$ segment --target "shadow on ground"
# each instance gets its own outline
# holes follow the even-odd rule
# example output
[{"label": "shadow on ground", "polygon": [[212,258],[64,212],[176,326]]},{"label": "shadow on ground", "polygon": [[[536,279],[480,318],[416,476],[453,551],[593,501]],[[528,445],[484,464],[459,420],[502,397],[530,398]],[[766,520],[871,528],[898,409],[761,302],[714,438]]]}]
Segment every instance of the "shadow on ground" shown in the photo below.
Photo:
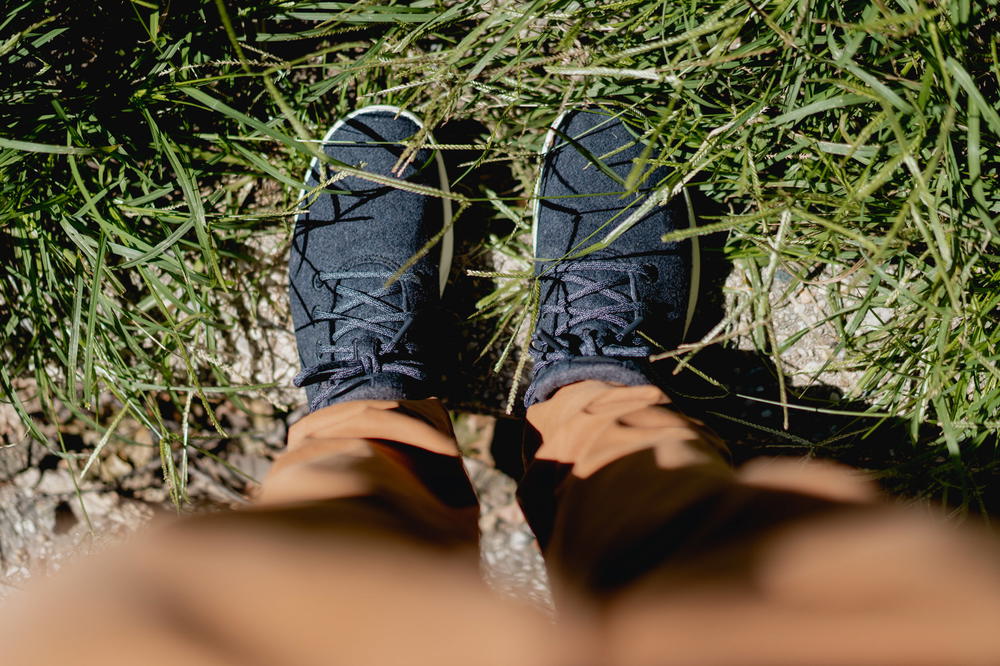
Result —
[{"label": "shadow on ground", "polygon": [[[455,255],[450,278],[444,297],[445,321],[441,328],[445,381],[446,401],[450,409],[507,418],[503,410],[516,369],[517,350],[506,359],[499,372],[493,372],[508,338],[504,336],[490,344],[495,331],[495,321],[472,317],[477,302],[495,289],[494,279],[467,276],[469,270],[493,270],[492,258],[484,242],[490,235],[507,236],[515,230],[510,220],[497,219],[495,211],[487,204],[480,202],[470,206],[455,225]],[[454,191],[473,198],[481,198],[484,186],[502,197],[518,196],[517,183],[505,162],[487,162],[469,171],[468,165],[483,157],[483,152],[476,150],[444,151],[450,179],[461,179],[451,185]],[[456,120],[435,129],[435,138],[439,143],[465,145],[477,137],[488,135],[487,127],[473,120]]]}]

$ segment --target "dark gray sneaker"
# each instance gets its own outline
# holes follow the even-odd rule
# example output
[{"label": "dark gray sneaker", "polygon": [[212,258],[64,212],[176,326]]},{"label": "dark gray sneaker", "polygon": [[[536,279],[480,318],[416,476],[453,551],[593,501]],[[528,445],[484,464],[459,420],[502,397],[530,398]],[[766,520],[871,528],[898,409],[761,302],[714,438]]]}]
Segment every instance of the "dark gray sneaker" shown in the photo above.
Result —
[{"label": "dark gray sneaker", "polygon": [[386,185],[386,178],[449,191],[444,164],[439,152],[423,149],[399,175],[390,172],[405,149],[403,143],[422,127],[414,115],[389,106],[370,106],[354,112],[334,125],[322,141],[322,150],[335,160],[374,175],[378,182],[355,176],[343,177],[314,159],[305,182],[313,190],[322,182],[326,187],[303,203],[304,211],[296,219],[290,258],[290,301],[302,370],[295,379],[295,385],[305,387],[312,411],[335,402],[358,399],[424,398],[436,392],[438,377],[433,374],[433,345],[435,314],[451,264],[452,238],[449,230],[438,247],[420,259],[389,287],[385,286],[390,277],[452,219],[450,201]]},{"label": "dark gray sneaker", "polygon": [[[540,311],[530,348],[535,370],[524,401],[528,406],[549,397],[557,388],[580,380],[597,379],[627,385],[657,383],[648,359],[655,349],[650,339],[667,348],[680,342],[687,315],[691,270],[691,243],[662,243],[661,236],[677,228],[680,217],[677,205],[656,208],[602,250],[577,258],[573,255],[608,235],[648,198],[650,189],[669,175],[666,167],[658,167],[645,182],[650,187],[623,198],[625,179],[645,146],[624,122],[601,111],[571,111],[556,121],[543,146],[543,163],[536,189],[534,224],[535,274],[540,282]],[[600,160],[604,170],[593,163]]]}]

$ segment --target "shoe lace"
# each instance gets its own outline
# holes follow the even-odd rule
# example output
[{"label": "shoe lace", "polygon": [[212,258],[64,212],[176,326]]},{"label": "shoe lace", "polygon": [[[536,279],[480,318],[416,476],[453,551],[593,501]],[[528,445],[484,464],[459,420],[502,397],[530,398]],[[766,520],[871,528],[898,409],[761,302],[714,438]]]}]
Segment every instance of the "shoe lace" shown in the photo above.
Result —
[{"label": "shoe lace", "polygon": [[[330,311],[315,309],[312,314],[314,320],[326,320],[338,322],[331,336],[330,344],[319,344],[318,352],[322,355],[333,355],[330,361],[304,368],[292,381],[299,387],[321,382],[329,382],[315,397],[311,406],[315,409],[330,399],[366,382],[379,373],[391,372],[401,374],[417,380],[425,380],[426,374],[422,364],[409,358],[415,351],[415,346],[402,339],[413,322],[415,313],[407,309],[406,296],[402,282],[415,280],[412,276],[403,275],[387,287],[364,291],[345,285],[343,280],[364,279],[378,280],[385,284],[393,275],[387,271],[362,272],[343,272],[322,272],[317,276],[320,282],[332,285],[337,305]],[[340,341],[353,332],[357,334],[344,344]]]},{"label": "shoe lace", "polygon": [[[540,280],[559,281],[566,288],[557,290],[554,302],[544,303],[539,310],[539,318],[552,314],[558,323],[554,330],[547,331],[539,325],[531,347],[536,353],[535,373],[556,362],[580,356],[604,356],[632,358],[648,357],[653,349],[636,333],[645,316],[645,305],[638,292],[638,279],[650,279],[651,267],[639,264],[626,264],[619,261],[567,261],[538,276]],[[595,272],[609,277],[596,279],[592,276]],[[599,296],[600,305],[595,305],[592,296]]]}]

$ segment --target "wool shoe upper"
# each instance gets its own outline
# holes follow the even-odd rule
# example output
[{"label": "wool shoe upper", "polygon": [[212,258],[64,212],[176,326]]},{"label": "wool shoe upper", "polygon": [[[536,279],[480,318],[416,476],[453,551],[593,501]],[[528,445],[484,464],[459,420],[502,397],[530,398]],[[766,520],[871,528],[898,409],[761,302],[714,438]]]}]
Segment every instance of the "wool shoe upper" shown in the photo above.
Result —
[{"label": "wool shoe upper", "polygon": [[423,256],[397,280],[386,286],[394,274],[441,229],[451,211],[442,199],[393,186],[397,184],[447,188],[439,155],[428,149],[420,150],[400,174],[391,173],[405,149],[404,142],[421,129],[415,117],[384,107],[370,107],[354,113],[336,124],[320,145],[325,154],[340,163],[371,175],[347,175],[315,159],[306,178],[304,210],[296,219],[290,258],[290,301],[302,369],[295,382],[306,389],[312,410],[340,399],[425,397],[435,384],[427,366],[442,281],[441,250],[436,249]]},{"label": "wool shoe upper", "polygon": [[691,268],[688,243],[664,243],[661,236],[675,230],[680,216],[676,205],[656,207],[604,248],[581,256],[580,251],[605,238],[649,197],[652,189],[670,174],[664,166],[655,168],[636,193],[626,193],[624,183],[645,145],[624,122],[603,112],[575,111],[562,116],[548,136],[537,192],[534,272],[540,283],[539,317],[530,347],[535,364],[534,377],[525,399],[528,404],[547,398],[557,387],[582,379],[597,378],[624,384],[650,383],[649,358],[658,345],[668,347],[679,342],[686,312]]}]

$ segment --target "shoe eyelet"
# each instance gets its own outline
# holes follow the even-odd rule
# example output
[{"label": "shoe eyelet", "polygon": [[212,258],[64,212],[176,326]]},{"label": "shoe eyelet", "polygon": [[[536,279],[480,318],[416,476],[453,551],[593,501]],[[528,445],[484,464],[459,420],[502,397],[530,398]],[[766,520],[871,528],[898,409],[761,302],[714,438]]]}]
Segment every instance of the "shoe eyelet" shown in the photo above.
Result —
[{"label": "shoe eyelet", "polygon": [[324,288],[324,282],[320,278],[319,272],[314,272],[311,279],[312,287],[315,289],[320,290]]}]

